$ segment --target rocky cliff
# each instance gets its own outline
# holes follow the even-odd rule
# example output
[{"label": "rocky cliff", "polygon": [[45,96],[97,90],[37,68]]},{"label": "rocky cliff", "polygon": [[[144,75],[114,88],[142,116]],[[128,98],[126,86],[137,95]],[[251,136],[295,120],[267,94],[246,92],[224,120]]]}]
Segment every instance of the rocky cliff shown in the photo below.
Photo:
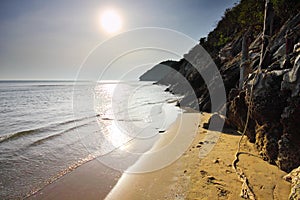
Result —
[{"label": "rocky cliff", "polygon": [[[239,90],[232,88],[228,95],[227,111],[227,122],[240,130],[244,129],[248,108],[251,109],[249,122],[246,133],[250,141],[254,142],[262,157],[271,163],[277,164],[283,171],[290,171],[300,165],[300,120],[299,116],[300,112],[300,80],[299,76],[300,56],[300,13],[286,22],[282,27],[278,33],[274,35],[270,41],[270,61],[268,66],[261,66],[264,68],[259,72],[256,71],[258,67],[259,53],[255,51],[261,46],[261,39],[258,37],[250,46],[250,64],[252,71],[243,84],[243,88]],[[289,30],[294,30],[290,36],[294,47],[292,51],[286,55],[285,52],[287,51],[285,34]],[[253,91],[250,90],[253,84]]]},{"label": "rocky cliff", "polygon": [[165,61],[156,65],[141,76],[140,75],[140,80],[145,81],[157,81],[161,80],[166,76],[171,73],[172,69],[172,65],[178,63],[175,61],[171,61]]},{"label": "rocky cliff", "polygon": [[[256,2],[257,8],[261,9],[261,1],[241,1],[239,5],[226,12],[225,16],[207,39],[201,39],[200,44],[210,53],[220,72],[227,97],[226,105],[221,104],[217,106],[219,110],[227,110],[227,124],[242,131],[245,126],[248,109],[251,109],[246,134],[250,141],[254,143],[264,159],[279,166],[283,171],[290,171],[300,165],[300,69],[300,25],[299,2],[296,1],[290,14],[285,11],[285,18],[280,18],[280,13],[275,13],[267,42],[263,36],[262,23],[257,25],[254,23],[245,30],[245,26],[236,25],[236,30],[224,31],[228,23],[226,16],[242,15],[245,11],[244,7],[247,2]],[[218,91],[218,86],[214,85],[213,90],[207,89],[213,84],[214,78],[206,83],[202,75],[210,72],[210,64],[202,64],[200,73],[187,58],[195,56],[196,46],[179,61],[170,61],[161,63],[160,68],[168,67],[167,73],[155,80],[160,84],[170,85],[169,90],[185,96],[180,105],[199,109],[208,112],[212,111],[211,97],[214,91]],[[245,63],[248,69],[239,87],[240,69]],[[141,80],[151,79],[149,75],[159,68],[157,67],[141,76]],[[247,57],[244,63],[243,59],[242,45],[247,44]],[[194,93],[181,86],[188,82]],[[262,56],[262,47],[266,53]],[[188,98],[194,94],[197,98]]]}]

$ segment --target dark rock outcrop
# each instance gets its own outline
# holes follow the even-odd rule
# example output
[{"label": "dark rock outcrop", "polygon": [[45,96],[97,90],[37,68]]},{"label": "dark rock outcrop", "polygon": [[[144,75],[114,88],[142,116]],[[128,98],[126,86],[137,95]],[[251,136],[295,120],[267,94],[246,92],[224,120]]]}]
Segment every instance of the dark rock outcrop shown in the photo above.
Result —
[{"label": "dark rock outcrop", "polygon": [[163,62],[158,64],[149,70],[141,76],[140,77],[139,79],[142,81],[158,81],[164,78],[167,74],[171,73],[171,71],[176,70],[178,69],[172,67],[173,65],[175,66],[177,62],[175,61],[165,61]]},{"label": "dark rock outcrop", "polygon": [[[300,14],[286,22],[277,34],[272,38],[270,46],[272,60],[270,66],[265,66],[266,70],[261,71],[256,77],[257,70],[253,72],[244,83],[243,90],[231,89],[228,96],[227,111],[227,122],[242,132],[245,127],[248,108],[250,108],[250,115],[248,125],[245,133],[251,142],[254,142],[262,157],[271,163],[276,164],[285,171],[289,171],[300,165],[300,117],[299,119],[300,111],[300,74],[299,69],[300,61],[300,57],[297,45],[299,42],[299,31],[298,27],[300,22]],[[288,69],[283,68],[283,63],[286,58],[285,52],[285,33],[288,30],[293,30],[293,35],[295,46],[294,51],[289,55],[292,68]],[[258,49],[261,44],[259,36],[250,46],[250,60],[252,68],[256,69],[258,65],[259,52]],[[253,83],[253,91],[250,91]]]},{"label": "dark rock outcrop", "polygon": [[300,113],[300,73],[299,69],[300,65],[300,53],[296,59],[294,66],[289,72],[285,74],[282,83],[282,91],[286,94],[288,94],[286,101],[287,103],[281,115],[281,123],[283,127],[283,134],[280,139],[278,145],[279,143],[279,148],[277,164],[278,164],[280,168],[285,169],[289,171],[296,167],[300,165],[300,117],[299,119]]},{"label": "dark rock outcrop", "polygon": [[[244,83],[243,90],[239,91],[235,89],[231,91],[228,101],[228,105],[227,120],[237,128],[242,131],[245,126],[247,112],[249,107],[251,110],[246,134],[252,143],[254,142],[262,157],[271,163],[277,164],[283,171],[290,171],[300,165],[300,111],[300,74],[299,70],[300,62],[300,54],[296,50],[289,55],[290,59],[291,69],[282,69],[282,64],[285,60],[285,56],[282,52],[283,41],[279,37],[284,37],[282,30],[294,29],[294,44],[299,42],[298,28],[292,27],[300,23],[300,14],[299,14],[286,23],[278,34],[276,34],[271,42],[272,46],[270,47],[273,59],[270,66],[263,67],[267,69],[260,72],[254,71]],[[252,63],[255,69],[257,66]],[[278,65],[278,67],[273,66]]]},{"label": "dark rock outcrop", "polygon": [[[262,42],[262,34],[250,37],[249,54],[248,62],[249,66],[252,71],[244,80],[242,89],[238,89],[238,85],[240,74],[242,34],[236,36],[222,48],[214,59],[222,79],[222,84],[216,84],[214,77],[208,81],[200,75],[207,74],[218,77],[219,75],[211,72],[212,65],[205,59],[201,65],[201,70],[195,68],[191,61],[196,55],[197,47],[194,48],[179,61],[174,61],[167,63],[173,70],[158,80],[159,84],[169,85],[169,91],[179,94],[185,95],[179,105],[200,109],[198,110],[209,112],[214,112],[227,110],[226,118],[226,123],[232,126],[242,132],[245,128],[248,110],[250,111],[249,119],[245,133],[251,142],[255,143],[256,148],[260,151],[260,155],[269,162],[278,165],[283,171],[290,171],[300,165],[300,71],[300,13],[285,22],[269,40],[267,48],[269,55],[268,65],[261,66],[262,71],[257,70],[260,63],[260,58]],[[223,86],[225,89],[227,100],[227,105],[218,104],[217,108],[212,109],[212,98]]]},{"label": "dark rock outcrop", "polygon": [[296,200],[300,199],[300,165],[299,167],[290,172],[289,174],[284,177],[284,179],[292,184],[291,192],[289,196],[289,200]]}]

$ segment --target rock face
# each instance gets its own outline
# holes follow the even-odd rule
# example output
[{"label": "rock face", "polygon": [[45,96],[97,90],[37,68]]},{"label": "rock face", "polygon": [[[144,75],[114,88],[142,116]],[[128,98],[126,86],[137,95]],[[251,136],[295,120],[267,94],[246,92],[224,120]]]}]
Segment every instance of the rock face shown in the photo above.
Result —
[{"label": "rock face", "polygon": [[278,164],[282,169],[290,170],[300,165],[300,117],[299,119],[300,113],[300,77],[300,73],[299,69],[300,65],[300,54],[298,53],[294,66],[289,72],[284,75],[281,87],[283,93],[288,94],[286,101],[287,103],[285,107],[281,116],[281,123],[283,127],[283,134],[279,141]]},{"label": "rock face", "polygon": [[[218,91],[218,85],[211,86],[214,81],[206,82],[200,74],[186,58],[195,56],[193,48],[182,60],[166,63],[174,70],[162,77],[158,82],[160,84],[169,85],[169,91],[185,96],[179,104],[194,108],[198,107],[201,111],[212,112],[227,110],[227,114],[226,124],[229,124],[241,131],[243,131],[245,127],[248,110],[250,107],[250,113],[249,122],[246,130],[246,134],[250,141],[253,142],[263,158],[271,163],[278,165],[281,169],[288,172],[300,165],[300,73],[300,14],[297,14],[283,25],[272,37],[267,48],[269,51],[269,64],[262,67],[262,71],[257,72],[258,67],[260,60],[260,51],[262,43],[262,35],[259,34],[251,39],[249,47],[249,66],[252,71],[244,81],[242,89],[238,89],[238,84],[240,75],[241,49],[242,44],[240,35],[221,49],[218,55],[214,60],[221,75],[227,96],[227,105],[219,104],[217,110],[212,110],[211,96]],[[204,64],[202,72],[210,73],[210,64]],[[286,37],[288,31],[288,41]],[[186,83],[187,87],[183,87]],[[195,98],[191,98],[194,94]]]},{"label": "rock face", "polygon": [[300,165],[299,167],[295,169],[283,178],[285,179],[285,180],[290,182],[292,184],[290,196],[289,194],[289,200],[296,200],[300,199]]},{"label": "rock face", "polygon": [[[272,41],[273,46],[270,47],[274,53],[270,55],[274,58],[269,66],[265,66],[266,69],[260,72],[254,71],[244,83],[243,89],[239,91],[233,89],[229,95],[228,104],[228,111],[227,115],[229,123],[233,125],[240,130],[244,130],[248,108],[251,108],[250,113],[249,122],[246,133],[251,142],[254,142],[262,157],[271,163],[276,164],[284,171],[290,171],[300,165],[300,112],[300,54],[296,50],[289,55],[291,68],[282,68],[285,57],[282,52],[283,41],[279,39],[283,32],[281,31],[275,36]],[[294,40],[296,45],[299,41],[299,29],[296,29],[290,25],[300,24],[300,15],[297,15],[283,26],[282,30],[294,29]],[[251,64],[256,68],[255,63]]]},{"label": "rock face", "polygon": [[178,63],[175,61],[165,61],[161,63],[160,63],[152,68],[152,69],[143,74],[139,79],[142,81],[158,81],[162,79],[168,74],[171,73],[172,70],[177,70],[172,68],[172,65]]}]

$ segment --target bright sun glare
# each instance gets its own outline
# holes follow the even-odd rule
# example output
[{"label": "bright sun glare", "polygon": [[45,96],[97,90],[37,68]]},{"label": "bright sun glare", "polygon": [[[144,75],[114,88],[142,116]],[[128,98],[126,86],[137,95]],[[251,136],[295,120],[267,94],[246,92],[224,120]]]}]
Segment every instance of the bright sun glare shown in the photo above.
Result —
[{"label": "bright sun glare", "polygon": [[105,10],[101,15],[101,25],[104,30],[105,31],[109,33],[115,33],[119,31],[121,29],[122,25],[122,21],[120,16],[115,10],[111,10],[111,9],[109,10]]}]

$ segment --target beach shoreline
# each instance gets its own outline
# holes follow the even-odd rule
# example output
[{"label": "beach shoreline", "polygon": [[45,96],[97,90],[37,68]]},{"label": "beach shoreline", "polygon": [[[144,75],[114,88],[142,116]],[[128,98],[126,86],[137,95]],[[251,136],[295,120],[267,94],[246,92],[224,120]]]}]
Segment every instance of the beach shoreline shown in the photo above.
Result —
[{"label": "beach shoreline", "polygon": [[[206,157],[200,158],[200,149],[205,143],[206,135],[213,132],[202,128],[203,123],[207,122],[211,114],[205,113],[202,117],[201,125],[198,130],[193,142],[187,151],[180,158],[170,165],[160,170],[145,174],[126,174],[118,183],[105,199],[110,200],[122,198],[123,199],[174,199],[178,200],[187,199],[242,199],[240,195],[242,184],[233,170],[232,165],[239,140],[241,136],[234,131],[229,131],[221,134],[219,139],[212,151],[208,153]],[[241,151],[250,153],[241,155],[238,167],[244,171],[249,180],[249,182],[257,199],[287,199],[290,192],[290,184],[283,179],[283,176],[287,174],[277,167],[266,162],[259,158],[258,154],[253,145],[244,138],[242,142]]]},{"label": "beach shoreline", "polygon": [[121,172],[112,169],[106,166],[96,159],[94,159],[82,165],[51,183],[25,199],[45,199],[43,200],[52,199],[90,199],[103,199],[110,191],[117,182],[121,176]]},{"label": "beach shoreline", "polygon": [[[26,199],[51,199],[55,198],[64,199],[80,199],[84,198],[93,199],[104,199],[106,195],[110,192],[119,181],[119,179],[133,171],[138,171],[145,170],[151,171],[161,167],[161,165],[169,165],[163,161],[159,162],[161,155],[155,151],[162,151],[170,156],[171,156],[170,148],[181,148],[180,152],[175,152],[170,161],[168,162],[172,162],[180,157],[183,152],[188,148],[196,133],[195,132],[197,129],[200,122],[200,114],[190,110],[185,110],[184,112],[178,114],[177,118],[161,136],[159,140],[155,143],[152,149],[154,156],[149,158],[146,154],[136,161],[136,163],[123,173],[115,169],[109,167],[104,164],[98,159],[96,158],[85,163],[54,181],[31,195]],[[185,145],[177,145],[180,144],[177,140],[185,140]],[[188,139],[182,131],[187,131],[189,136]],[[145,167],[151,163],[154,164],[150,167]],[[156,162],[148,161],[154,158]],[[169,149],[164,147],[169,145]]]},{"label": "beach shoreline", "polygon": [[[99,166],[99,161],[95,160],[89,162],[79,167],[55,182],[49,185],[28,199],[51,199],[55,198],[64,199],[118,199],[122,196],[122,199],[175,199],[179,200],[184,199],[241,199],[240,194],[242,184],[239,180],[232,167],[232,163],[237,147],[238,142],[241,136],[233,132],[220,133],[220,138],[211,152],[205,157],[200,160],[199,155],[201,147],[205,142],[206,135],[213,132],[202,128],[204,123],[208,121],[210,114],[193,113],[196,115],[201,115],[201,123],[197,129],[192,143],[179,159],[164,168],[151,172],[138,174],[132,173],[127,173],[113,172],[109,168],[107,173],[111,172],[114,179],[103,189],[101,185],[101,181],[100,177],[95,175],[104,169]],[[287,174],[274,166],[259,158],[258,154],[253,145],[244,138],[241,146],[241,150],[250,154],[241,154],[238,167],[244,171],[248,178],[254,193],[258,199],[287,199],[290,191],[290,184],[281,178]],[[178,127],[178,123],[174,123],[170,128],[176,130]],[[192,121],[187,118],[181,122],[187,124]],[[183,115],[190,115],[190,113],[186,113]]]}]

